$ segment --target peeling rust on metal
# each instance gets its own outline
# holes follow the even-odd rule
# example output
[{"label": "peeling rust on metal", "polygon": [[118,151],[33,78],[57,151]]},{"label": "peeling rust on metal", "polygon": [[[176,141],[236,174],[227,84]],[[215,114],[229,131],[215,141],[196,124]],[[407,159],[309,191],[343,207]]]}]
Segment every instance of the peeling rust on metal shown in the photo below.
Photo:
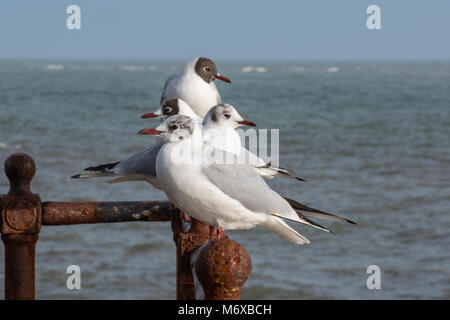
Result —
[{"label": "peeling rust on metal", "polygon": [[[163,201],[143,201],[139,202],[79,202],[75,203],[69,202],[42,202],[42,225],[64,225],[93,223],[107,223],[137,221],[170,221],[172,213],[172,206],[169,202]],[[156,213],[152,210],[155,205],[161,209]],[[140,212],[147,212],[146,215],[140,214]]]},{"label": "peeling rust on metal", "polygon": [[25,300],[34,299],[35,295],[35,245],[38,239],[41,226],[41,201],[38,195],[31,193],[29,186],[35,172],[35,165],[33,159],[25,154],[20,153],[10,156],[5,162],[5,172],[10,182],[10,189],[8,194],[0,197],[0,208],[1,238],[5,246],[5,299],[10,300]]},{"label": "peeling rust on metal", "polygon": [[226,238],[212,241],[200,248],[194,264],[195,272],[203,288],[205,295],[205,299],[212,300],[235,300],[240,298],[241,289],[248,278],[252,268],[250,256],[243,246],[233,240]]},{"label": "peeling rust on metal", "polygon": [[0,211],[1,237],[5,245],[5,299],[34,299],[35,291],[35,245],[38,239],[41,225],[51,226],[94,223],[107,223],[137,221],[171,221],[174,241],[176,245],[177,263],[177,298],[191,300],[196,298],[192,272],[191,257],[196,253],[193,263],[196,275],[203,287],[206,299],[238,299],[243,285],[247,279],[251,269],[250,257],[244,248],[224,235],[222,239],[209,242],[209,226],[192,218],[189,231],[184,230],[188,225],[183,220],[181,212],[166,201],[120,202],[41,202],[40,196],[30,192],[30,183],[36,170],[33,159],[26,154],[14,154],[5,161],[5,171],[10,183],[9,194],[0,197]]},{"label": "peeling rust on metal", "polygon": [[182,233],[182,227],[183,219],[180,210],[175,210],[178,211],[172,215],[172,226],[173,236],[177,249],[177,299],[182,300],[196,300],[194,282],[191,269],[191,256],[195,250],[202,246],[209,241],[209,226],[197,220],[192,218],[190,228],[187,233]]}]

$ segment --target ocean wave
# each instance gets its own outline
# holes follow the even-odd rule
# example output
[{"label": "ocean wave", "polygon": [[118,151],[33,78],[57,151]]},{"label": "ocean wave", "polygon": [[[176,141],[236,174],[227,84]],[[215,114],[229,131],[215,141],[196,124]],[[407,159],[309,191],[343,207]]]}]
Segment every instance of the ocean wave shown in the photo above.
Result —
[{"label": "ocean wave", "polygon": [[46,70],[62,70],[64,69],[64,65],[54,64],[50,64],[46,66]]},{"label": "ocean wave", "polygon": [[158,69],[154,66],[150,66],[134,65],[123,65],[118,67],[120,69],[118,70],[127,71],[145,71],[149,70],[152,71]]},{"label": "ocean wave", "polygon": [[267,72],[267,69],[265,67],[259,66],[246,66],[242,68],[241,71],[246,73],[249,72],[258,72],[260,73]]},{"label": "ocean wave", "polygon": [[8,143],[0,142],[0,149],[4,149],[13,148],[18,149],[22,148],[22,146],[18,144],[12,145],[6,144]]},{"label": "ocean wave", "polygon": [[334,66],[330,67],[325,70],[328,72],[335,73],[335,72],[339,72],[340,69],[338,67]]}]

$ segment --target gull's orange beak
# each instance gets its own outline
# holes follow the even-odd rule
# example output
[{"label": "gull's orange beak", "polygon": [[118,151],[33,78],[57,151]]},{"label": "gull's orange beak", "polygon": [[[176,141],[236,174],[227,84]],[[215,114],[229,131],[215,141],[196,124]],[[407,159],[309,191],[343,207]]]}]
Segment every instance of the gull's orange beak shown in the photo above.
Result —
[{"label": "gull's orange beak", "polygon": [[138,134],[149,135],[158,135],[165,132],[166,131],[161,131],[154,128],[150,128],[146,129],[143,129],[138,132]]},{"label": "gull's orange beak", "polygon": [[237,121],[237,123],[241,125],[252,126],[256,126],[256,124],[250,121],[246,120],[241,120],[243,121]]},{"label": "gull's orange beak", "polygon": [[161,116],[154,113],[147,113],[143,115],[142,114],[141,119],[154,118],[159,118],[157,117]]},{"label": "gull's orange beak", "polygon": [[224,76],[219,75],[221,74],[217,74],[213,77],[216,79],[229,83],[231,83],[231,80],[228,78]]}]

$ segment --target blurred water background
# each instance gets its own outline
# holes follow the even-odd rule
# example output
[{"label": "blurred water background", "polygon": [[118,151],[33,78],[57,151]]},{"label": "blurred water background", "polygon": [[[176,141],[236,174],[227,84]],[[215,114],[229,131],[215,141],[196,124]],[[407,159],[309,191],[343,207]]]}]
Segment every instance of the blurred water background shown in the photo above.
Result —
[{"label": "blurred water background", "polygon": [[[363,299],[450,298],[450,62],[444,62],[223,62],[217,61],[220,72],[233,80],[232,84],[217,83],[224,101],[235,105],[244,117],[257,123],[259,128],[280,128],[280,165],[294,170],[308,181],[303,183],[282,179],[271,180],[270,185],[279,192],[311,206],[348,217],[358,222],[357,226],[334,223],[324,223],[337,233],[333,235],[302,226],[295,227],[313,242],[306,246],[297,246],[264,229],[228,232],[232,238],[244,245],[252,256],[253,270],[241,297],[251,299]],[[0,164],[14,152],[26,152],[34,158],[38,169],[31,188],[45,201],[120,201],[165,199],[165,195],[142,182],[110,185],[98,180],[70,180],[70,176],[88,166],[116,161],[153,143],[153,137],[135,135],[137,131],[155,124],[150,120],[139,120],[141,114],[156,110],[165,79],[181,67],[183,62],[119,61],[4,61],[0,62]],[[54,227],[43,227],[37,246],[36,263],[37,299],[175,299],[175,251],[169,223],[121,223]],[[73,264],[80,265],[82,272],[82,289],[70,291],[66,288],[66,267]],[[381,268],[381,290],[368,290],[366,268],[373,263]],[[4,284],[4,247],[0,245],[0,289]],[[7,193],[8,183],[2,169],[0,175],[0,193]]]}]

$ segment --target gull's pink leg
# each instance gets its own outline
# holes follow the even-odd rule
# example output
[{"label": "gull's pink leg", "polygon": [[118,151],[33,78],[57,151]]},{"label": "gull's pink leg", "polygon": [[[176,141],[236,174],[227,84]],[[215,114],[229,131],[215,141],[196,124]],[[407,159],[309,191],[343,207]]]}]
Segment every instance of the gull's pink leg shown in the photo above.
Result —
[{"label": "gull's pink leg", "polygon": [[209,226],[209,237],[211,242],[214,238],[214,235],[216,230],[215,230],[216,228],[212,226]]},{"label": "gull's pink leg", "polygon": [[220,227],[218,228],[217,229],[217,239],[221,239],[223,234],[223,229],[224,228]]},{"label": "gull's pink leg", "polygon": [[191,217],[187,214],[188,213],[184,211],[182,212],[183,220],[187,222],[191,222],[192,221]]}]

